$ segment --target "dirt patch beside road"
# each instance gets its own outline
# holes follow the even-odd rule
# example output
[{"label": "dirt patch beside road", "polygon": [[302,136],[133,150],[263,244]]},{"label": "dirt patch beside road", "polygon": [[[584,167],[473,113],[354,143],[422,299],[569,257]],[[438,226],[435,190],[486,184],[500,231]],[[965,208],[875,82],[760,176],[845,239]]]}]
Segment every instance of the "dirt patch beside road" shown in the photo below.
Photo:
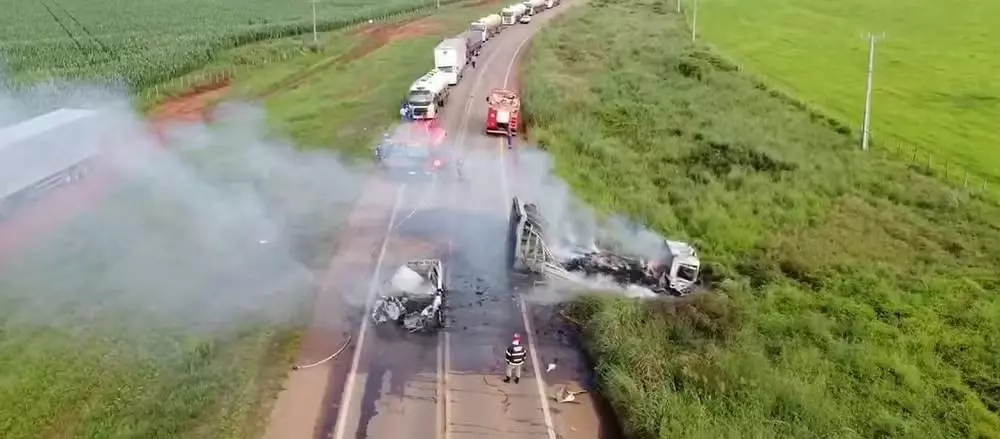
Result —
[{"label": "dirt patch beside road", "polygon": [[222,81],[198,85],[180,96],[169,99],[157,106],[151,113],[151,120],[158,125],[163,123],[180,121],[187,122],[198,122],[206,119],[213,103],[225,95],[230,87],[230,78],[224,78]]}]

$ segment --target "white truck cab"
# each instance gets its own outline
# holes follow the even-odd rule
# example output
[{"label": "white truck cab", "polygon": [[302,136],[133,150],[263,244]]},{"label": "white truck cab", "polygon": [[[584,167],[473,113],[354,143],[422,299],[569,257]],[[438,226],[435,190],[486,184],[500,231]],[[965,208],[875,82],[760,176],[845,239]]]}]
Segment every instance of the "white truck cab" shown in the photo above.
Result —
[{"label": "white truck cab", "polygon": [[447,101],[449,92],[447,76],[436,69],[429,72],[415,81],[411,86],[408,92],[407,98],[407,102],[410,106],[412,113],[414,119],[421,120],[437,118],[441,108],[444,107]]}]

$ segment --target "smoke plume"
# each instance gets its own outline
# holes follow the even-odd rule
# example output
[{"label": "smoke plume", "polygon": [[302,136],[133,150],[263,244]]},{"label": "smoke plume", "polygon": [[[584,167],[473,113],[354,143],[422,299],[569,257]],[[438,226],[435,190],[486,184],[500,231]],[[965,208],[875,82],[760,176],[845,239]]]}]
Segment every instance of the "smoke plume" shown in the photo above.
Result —
[{"label": "smoke plume", "polygon": [[[559,259],[569,259],[589,252],[600,251],[647,259],[657,258],[663,252],[665,237],[619,214],[602,214],[575,195],[567,183],[556,175],[552,157],[542,149],[525,148],[518,151],[516,160],[517,180],[511,182],[513,194],[526,203],[535,203],[547,222],[546,243],[552,253]],[[574,295],[582,293],[606,292],[634,297],[649,297],[655,295],[649,290],[637,285],[622,287],[609,278],[572,273],[572,281],[551,282],[545,287],[536,288],[532,295],[534,299],[547,302],[567,300]]]},{"label": "smoke plume", "polygon": [[66,215],[55,229],[19,240],[19,248],[0,249],[0,325],[39,325],[74,328],[113,322],[115,328],[150,327],[182,328],[186,331],[216,331],[236,328],[250,320],[286,321],[297,316],[316,284],[314,272],[332,249],[337,226],[353,203],[369,170],[326,152],[302,152],[268,130],[264,111],[250,104],[228,104],[218,109],[213,123],[162,127],[158,136],[119,90],[65,83],[54,83],[19,91],[0,91],[0,126],[9,125],[60,108],[100,109],[100,116],[87,126],[94,137],[80,137],[71,133],[48,138],[45,142],[99,142],[100,151],[90,176],[54,190],[53,198],[89,204],[72,215],[46,205],[49,195],[19,207],[12,217],[0,221],[0,233],[24,235],[34,233],[32,225],[53,221],[52,216]]}]

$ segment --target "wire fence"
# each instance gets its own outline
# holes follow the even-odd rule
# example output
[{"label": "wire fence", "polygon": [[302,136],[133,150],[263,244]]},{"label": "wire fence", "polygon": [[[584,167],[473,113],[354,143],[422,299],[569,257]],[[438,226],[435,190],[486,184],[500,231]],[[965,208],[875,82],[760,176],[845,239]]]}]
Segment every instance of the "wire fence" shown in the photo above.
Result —
[{"label": "wire fence", "polygon": [[871,146],[869,153],[880,154],[886,158],[904,163],[913,170],[938,179],[949,186],[967,191],[971,195],[981,195],[998,194],[997,188],[990,178],[968,170],[946,154],[932,152],[903,141],[889,137],[887,140],[884,136]]}]

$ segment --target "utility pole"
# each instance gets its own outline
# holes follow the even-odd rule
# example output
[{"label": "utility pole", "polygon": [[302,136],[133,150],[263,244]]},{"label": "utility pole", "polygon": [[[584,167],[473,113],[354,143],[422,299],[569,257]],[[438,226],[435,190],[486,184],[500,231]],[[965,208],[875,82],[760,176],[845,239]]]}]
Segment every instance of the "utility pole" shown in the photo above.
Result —
[{"label": "utility pole", "polygon": [[314,46],[318,44],[317,25],[316,12],[316,4],[319,0],[309,0],[312,5],[312,24],[313,40]]},{"label": "utility pole", "polygon": [[697,32],[697,28],[698,10],[699,0],[693,0],[694,2],[693,10],[692,33],[692,42],[696,41]]},{"label": "utility pole", "polygon": [[681,13],[682,7],[682,0],[677,0],[676,3],[676,11],[679,15]]},{"label": "utility pole", "polygon": [[875,47],[878,39],[884,38],[884,34],[877,36],[875,34],[869,33],[867,37],[869,41],[869,50],[866,92],[865,104],[863,120],[862,150],[866,152],[869,148],[870,137],[870,127],[871,109],[873,89],[873,77],[875,54]]},{"label": "utility pole", "polygon": [[440,9],[440,0],[437,0],[436,3],[436,9]]}]

